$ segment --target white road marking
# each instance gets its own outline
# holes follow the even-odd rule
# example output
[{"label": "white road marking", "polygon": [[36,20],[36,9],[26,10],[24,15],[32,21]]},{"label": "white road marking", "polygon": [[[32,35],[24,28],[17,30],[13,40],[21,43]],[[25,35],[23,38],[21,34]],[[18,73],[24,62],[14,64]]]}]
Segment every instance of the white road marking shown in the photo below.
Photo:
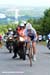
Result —
[{"label": "white road marking", "polygon": [[3,71],[2,74],[16,74],[14,73],[20,74],[24,74],[24,72],[22,71]]}]

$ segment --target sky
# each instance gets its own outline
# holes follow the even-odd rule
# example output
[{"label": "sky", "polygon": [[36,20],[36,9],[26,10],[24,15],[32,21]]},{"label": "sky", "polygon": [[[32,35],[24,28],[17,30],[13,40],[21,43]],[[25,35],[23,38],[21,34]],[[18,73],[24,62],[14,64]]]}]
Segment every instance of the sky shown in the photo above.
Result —
[{"label": "sky", "polygon": [[[11,8],[11,9],[7,9],[7,11],[10,11],[11,10],[11,11],[13,10],[16,9],[16,16],[20,15],[18,14],[19,9],[25,10],[24,9],[32,9],[33,7],[36,7],[36,9],[34,8],[34,12],[33,15],[41,15],[43,12],[42,10],[43,10],[43,7],[45,9],[50,7],[50,0],[0,0],[0,9],[2,9],[2,8]],[[5,14],[2,13],[0,13],[0,18],[5,18]],[[40,14],[38,14],[39,12]],[[25,8],[23,9],[23,8]],[[17,8],[17,9],[16,8]],[[39,8],[39,9],[38,8]],[[32,13],[32,12],[31,13]],[[40,13],[41,12],[41,13]]]},{"label": "sky", "polygon": [[11,8],[15,8],[26,7],[50,7],[50,0],[0,0],[0,8],[9,8],[7,7]]}]

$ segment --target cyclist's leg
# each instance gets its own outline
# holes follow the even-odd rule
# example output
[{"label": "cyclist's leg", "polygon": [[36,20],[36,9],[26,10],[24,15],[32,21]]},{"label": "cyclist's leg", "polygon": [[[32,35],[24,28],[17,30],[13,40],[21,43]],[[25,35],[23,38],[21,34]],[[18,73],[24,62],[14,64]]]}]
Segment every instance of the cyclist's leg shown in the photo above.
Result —
[{"label": "cyclist's leg", "polygon": [[12,58],[13,58],[13,59],[17,57],[17,52],[15,48],[13,52],[14,54]]},{"label": "cyclist's leg", "polygon": [[36,41],[32,41],[33,53],[33,60],[36,61]]},{"label": "cyclist's leg", "polygon": [[26,54],[28,55],[29,54],[30,42],[29,43],[30,39],[28,38],[25,40],[26,44],[26,50],[27,50]]}]

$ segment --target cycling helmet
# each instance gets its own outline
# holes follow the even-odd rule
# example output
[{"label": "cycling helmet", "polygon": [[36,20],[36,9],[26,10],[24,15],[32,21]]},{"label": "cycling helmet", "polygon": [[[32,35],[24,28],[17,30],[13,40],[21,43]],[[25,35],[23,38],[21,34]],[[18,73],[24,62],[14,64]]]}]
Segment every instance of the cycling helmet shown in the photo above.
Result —
[{"label": "cycling helmet", "polygon": [[26,24],[26,29],[33,29],[32,25],[29,23]]},{"label": "cycling helmet", "polygon": [[11,28],[7,29],[10,31],[13,29]]},{"label": "cycling helmet", "polygon": [[24,27],[24,23],[22,23],[21,22],[20,27]]}]

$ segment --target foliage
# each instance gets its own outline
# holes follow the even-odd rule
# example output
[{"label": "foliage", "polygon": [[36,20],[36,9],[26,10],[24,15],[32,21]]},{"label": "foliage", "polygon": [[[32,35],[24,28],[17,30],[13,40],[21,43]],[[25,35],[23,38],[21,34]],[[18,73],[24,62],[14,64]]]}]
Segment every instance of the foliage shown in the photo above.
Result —
[{"label": "foliage", "polygon": [[50,7],[48,10],[47,8],[44,12],[44,16],[42,18],[38,19],[30,19],[26,22],[30,22],[37,31],[39,33],[37,34],[48,35],[46,34],[50,33]]},{"label": "foliage", "polygon": [[[39,19],[35,19],[31,18],[27,20],[28,23],[29,21],[36,30],[38,34],[47,35],[50,31],[50,9],[46,9],[44,12],[44,16],[43,17]],[[6,33],[9,27],[10,29],[10,27],[14,30],[15,29],[17,25],[15,24],[9,24],[7,25],[0,25],[0,34]],[[21,21],[21,19],[19,22],[20,25]]]},{"label": "foliage", "polygon": [[13,30],[17,28],[15,27],[18,25],[14,24],[9,24],[7,25],[0,25],[0,34],[4,34],[5,33],[8,31],[8,28],[12,28]]},{"label": "foliage", "polygon": [[44,34],[48,34],[50,31],[50,9],[46,9],[44,12],[44,16],[41,23],[42,29],[42,33]]}]

